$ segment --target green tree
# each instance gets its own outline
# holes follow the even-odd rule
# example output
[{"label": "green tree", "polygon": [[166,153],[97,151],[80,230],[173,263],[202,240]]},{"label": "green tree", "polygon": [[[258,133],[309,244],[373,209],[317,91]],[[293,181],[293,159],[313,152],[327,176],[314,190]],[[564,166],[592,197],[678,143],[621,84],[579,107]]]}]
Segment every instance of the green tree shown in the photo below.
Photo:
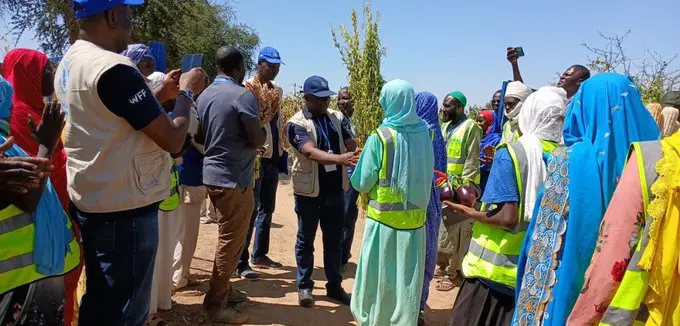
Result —
[{"label": "green tree", "polygon": [[[224,45],[233,45],[239,47],[249,57],[249,67],[253,67],[254,55],[259,43],[259,37],[253,29],[246,25],[237,23],[236,16],[231,7],[224,2],[213,2],[206,0],[147,0],[145,5],[132,7],[134,20],[133,42],[146,44],[155,40],[166,44],[168,68],[177,68],[183,55],[191,53],[202,53],[206,59],[204,65],[209,74],[214,75],[215,69],[212,59],[217,48]],[[26,30],[34,30],[41,49],[50,55],[60,55],[73,42],[77,39],[77,25],[73,18],[71,0],[47,0],[43,1],[21,0],[0,0],[0,8],[8,19],[11,31],[16,41]]]},{"label": "green tree", "polygon": [[677,63],[679,54],[675,54],[669,57],[664,56],[655,51],[650,50],[646,51],[646,56],[638,59],[632,58],[624,51],[624,44],[626,39],[630,34],[630,30],[621,35],[609,36],[599,33],[604,41],[604,46],[593,46],[586,44],[582,44],[591,54],[589,68],[597,73],[606,72],[614,72],[630,76],[639,87],[644,103],[658,102],[663,94],[668,91],[680,89],[680,68]]},{"label": "green tree", "polygon": [[352,9],[351,18],[351,30],[343,25],[330,29],[335,47],[339,50],[341,58],[348,71],[349,89],[355,102],[356,109],[353,119],[356,123],[357,139],[361,146],[368,136],[379,126],[383,118],[383,111],[380,106],[379,101],[380,92],[385,82],[380,71],[382,57],[386,54],[386,49],[382,47],[378,31],[379,13],[373,14],[369,2],[365,2],[363,9],[363,19],[360,26],[357,11]]}]

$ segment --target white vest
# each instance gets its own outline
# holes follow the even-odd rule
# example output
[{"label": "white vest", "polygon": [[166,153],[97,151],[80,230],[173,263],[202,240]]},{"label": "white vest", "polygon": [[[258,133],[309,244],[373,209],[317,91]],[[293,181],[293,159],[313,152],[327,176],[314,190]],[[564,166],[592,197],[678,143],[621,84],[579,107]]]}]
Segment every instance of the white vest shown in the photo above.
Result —
[{"label": "white vest", "polygon": [[68,115],[63,137],[67,158],[67,173],[69,194],[76,207],[84,212],[97,213],[114,212],[138,208],[162,201],[168,197],[171,186],[171,159],[168,153],[164,151],[141,131],[134,130],[127,121],[111,112],[103,103],[97,92],[97,86],[100,76],[113,66],[121,64],[137,68],[127,57],[105,50],[90,42],[78,40],[67,51],[58,67],[55,78],[55,93]]},{"label": "white vest", "polygon": [[[319,163],[311,160],[291,146],[290,151],[293,155],[293,161],[291,177],[295,194],[307,197],[317,197],[320,191],[319,180],[319,170],[318,172]],[[283,130],[288,130],[289,124],[295,124],[305,128],[316,147],[317,132],[313,120],[306,118],[302,110],[299,110],[286,124]],[[338,134],[341,155],[347,152],[343,139],[341,131],[341,126],[344,115],[339,111],[328,109],[326,113]],[[349,189],[349,183],[347,167],[342,166],[342,183],[344,192]]]}]

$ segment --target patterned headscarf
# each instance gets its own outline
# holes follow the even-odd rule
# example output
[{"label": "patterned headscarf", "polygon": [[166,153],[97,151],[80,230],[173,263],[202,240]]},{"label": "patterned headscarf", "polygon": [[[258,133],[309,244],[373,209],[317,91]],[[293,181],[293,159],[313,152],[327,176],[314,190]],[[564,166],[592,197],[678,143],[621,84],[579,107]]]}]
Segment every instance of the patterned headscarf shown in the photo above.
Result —
[{"label": "patterned headscarf", "polygon": [[129,58],[136,66],[145,58],[152,59],[150,60],[155,60],[151,52],[150,48],[143,44],[134,44],[127,46],[129,47],[120,54]]}]

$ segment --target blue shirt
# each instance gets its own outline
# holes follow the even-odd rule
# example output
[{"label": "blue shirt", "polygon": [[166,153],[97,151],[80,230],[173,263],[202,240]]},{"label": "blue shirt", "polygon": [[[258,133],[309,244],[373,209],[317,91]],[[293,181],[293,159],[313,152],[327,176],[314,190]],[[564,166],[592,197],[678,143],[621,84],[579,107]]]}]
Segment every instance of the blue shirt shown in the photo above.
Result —
[{"label": "blue shirt", "polygon": [[[341,130],[342,140],[339,139],[338,132],[327,114],[322,115],[318,117],[313,117],[306,108],[303,108],[303,113],[307,119],[312,119],[316,130],[317,138],[315,142],[318,149],[328,152],[330,149],[335,154],[340,154],[340,141],[344,141],[353,138],[349,121],[345,116],[341,124]],[[327,173],[324,164],[318,164],[320,191],[334,190],[338,190],[342,191],[342,167],[338,165],[335,170]],[[304,127],[290,123],[287,133],[290,144],[299,152],[301,147],[312,140]]]},{"label": "blue shirt", "polygon": [[203,157],[193,146],[189,146],[189,148],[184,152],[182,161],[182,165],[178,168],[179,172],[179,179],[180,185],[189,186],[199,186],[203,185],[203,176],[202,172],[203,164]]},{"label": "blue shirt", "polygon": [[507,148],[501,148],[496,151],[487,184],[482,197],[482,202],[489,204],[498,204],[515,202],[519,202],[520,199],[516,181],[515,171],[512,159],[509,154]]}]

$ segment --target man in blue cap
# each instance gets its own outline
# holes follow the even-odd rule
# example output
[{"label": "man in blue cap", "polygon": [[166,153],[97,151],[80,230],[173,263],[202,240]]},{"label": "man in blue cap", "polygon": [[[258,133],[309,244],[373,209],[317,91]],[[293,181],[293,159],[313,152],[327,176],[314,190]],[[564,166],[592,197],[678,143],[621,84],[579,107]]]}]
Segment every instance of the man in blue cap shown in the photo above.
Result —
[{"label": "man in blue cap", "polygon": [[[254,189],[255,207],[244,249],[238,266],[237,273],[242,279],[259,279],[259,274],[251,269],[250,263],[257,268],[281,268],[281,264],[272,260],[268,256],[271,224],[279,178],[279,172],[287,172],[287,157],[281,145],[279,134],[279,113],[283,97],[283,90],[275,84],[274,80],[277,76],[282,62],[278,51],[272,47],[265,47],[259,53],[257,69],[257,74],[246,82],[246,88],[258,91],[253,92],[262,106],[260,108],[263,116],[269,116],[270,113],[275,112],[270,122],[262,121],[266,136],[266,141],[260,153],[260,166],[259,177],[255,182]],[[254,230],[255,236],[252,254],[249,258],[249,247]]]},{"label": "man in blue cap", "polygon": [[[72,203],[72,216],[80,223],[86,268],[87,286],[80,308],[79,325],[143,325],[148,315],[154,263],[158,242],[158,204],[169,196],[171,160],[169,153],[179,153],[183,147],[189,125],[189,117],[194,95],[205,87],[205,74],[200,68],[172,78],[152,93],[138,68],[126,57],[118,54],[127,48],[132,33],[132,19],[129,5],[142,5],[144,0],[73,0],[74,16],[78,20],[79,38],[68,50],[60,62],[55,79],[55,95],[69,113],[64,134],[64,145],[67,152],[68,186]],[[176,98],[174,117],[170,118],[159,103]]]},{"label": "man in blue cap", "polygon": [[304,81],[304,98],[306,106],[292,117],[286,124],[288,138],[293,156],[293,164],[291,177],[295,194],[295,209],[298,216],[298,229],[296,246],[297,280],[299,304],[304,307],[311,307],[314,303],[312,292],[314,284],[312,280],[314,243],[316,231],[320,223],[323,237],[324,268],[327,280],[327,296],[346,305],[350,304],[350,297],[342,287],[342,246],[344,222],[344,194],[349,188],[347,167],[355,165],[358,159],[358,154],[349,121],[341,112],[329,109],[330,97],[336,94],[329,90],[328,83],[323,77],[313,76]]}]

